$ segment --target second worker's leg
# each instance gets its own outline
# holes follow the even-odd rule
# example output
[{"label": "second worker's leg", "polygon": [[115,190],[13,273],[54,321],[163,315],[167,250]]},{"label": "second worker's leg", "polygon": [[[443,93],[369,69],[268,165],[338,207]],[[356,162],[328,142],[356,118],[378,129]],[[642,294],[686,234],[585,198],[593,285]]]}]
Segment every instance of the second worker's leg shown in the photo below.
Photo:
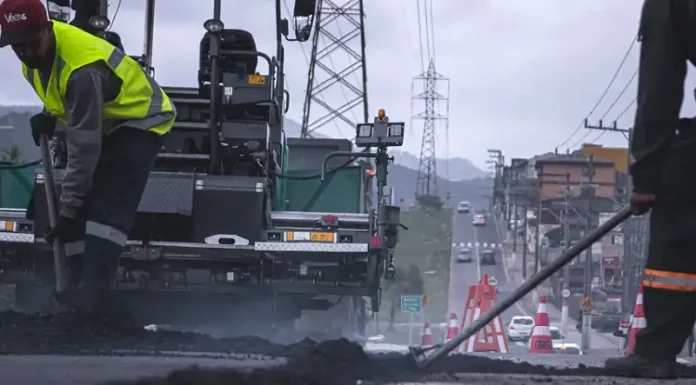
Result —
[{"label": "second worker's leg", "polygon": [[121,254],[127,240],[130,229],[149,175],[150,168],[161,146],[161,138],[151,133],[136,129],[122,127],[105,139],[102,154],[95,176],[85,234],[85,253],[83,259],[83,282],[87,288],[97,291],[108,291]]}]

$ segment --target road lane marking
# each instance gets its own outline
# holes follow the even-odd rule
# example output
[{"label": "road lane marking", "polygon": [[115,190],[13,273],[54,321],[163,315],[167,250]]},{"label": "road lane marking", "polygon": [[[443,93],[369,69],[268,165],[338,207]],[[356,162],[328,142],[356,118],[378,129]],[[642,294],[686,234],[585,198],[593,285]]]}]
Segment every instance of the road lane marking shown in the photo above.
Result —
[{"label": "road lane marking", "polygon": [[477,229],[474,225],[473,230],[474,240],[476,241],[475,246],[476,244],[475,250],[476,264],[477,266],[478,282],[481,282],[482,276],[481,266],[480,259],[480,252],[478,238],[478,234]]}]

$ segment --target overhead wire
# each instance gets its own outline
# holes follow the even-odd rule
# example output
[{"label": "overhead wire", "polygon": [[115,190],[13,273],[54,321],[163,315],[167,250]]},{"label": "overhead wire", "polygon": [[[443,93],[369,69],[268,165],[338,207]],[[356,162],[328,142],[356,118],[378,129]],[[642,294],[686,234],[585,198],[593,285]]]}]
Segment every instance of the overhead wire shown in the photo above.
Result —
[{"label": "overhead wire", "polygon": [[432,57],[433,61],[436,57],[435,31],[434,28],[435,22],[434,24],[433,2],[432,0],[426,0],[426,7],[429,2],[430,5],[428,13],[430,18],[430,32],[431,40],[430,44],[431,44]]},{"label": "overhead wire", "polygon": [[567,143],[583,128],[585,120],[589,118],[592,115],[602,102],[608,93],[621,71],[634,47],[636,42],[638,41],[638,35],[636,35],[631,42],[618,67],[614,73],[610,81],[603,92],[598,100],[587,115],[581,119],[575,130],[563,141],[556,147],[561,147]]},{"label": "overhead wire", "polygon": [[[620,92],[607,109],[604,113],[599,119],[601,121],[605,119],[613,109],[622,97],[633,83],[639,73],[637,68],[632,76]],[[592,133],[592,130],[587,130],[587,132],[577,141],[569,147],[574,147],[581,143],[586,138]],[[608,131],[602,131],[598,136],[593,139],[590,143],[595,143]],[[617,120],[625,113],[625,109],[618,118],[614,119]]]},{"label": "overhead wire", "polygon": [[120,8],[122,3],[122,0],[119,0],[117,4],[117,6],[113,16],[111,19],[111,22],[107,30],[110,31],[114,24],[117,17],[119,13]]},{"label": "overhead wire", "polygon": [[428,10],[427,3],[428,5],[428,0],[423,1],[425,18],[426,42],[427,54],[428,59],[432,59],[433,57],[431,50],[430,43],[431,39],[430,38],[431,29],[430,22],[428,15]]},{"label": "overhead wire", "polygon": [[421,9],[420,5],[421,1],[417,0],[416,3],[417,13],[418,33],[419,47],[421,62],[421,66],[422,72],[425,72],[425,64],[423,44],[423,38],[421,16]]}]

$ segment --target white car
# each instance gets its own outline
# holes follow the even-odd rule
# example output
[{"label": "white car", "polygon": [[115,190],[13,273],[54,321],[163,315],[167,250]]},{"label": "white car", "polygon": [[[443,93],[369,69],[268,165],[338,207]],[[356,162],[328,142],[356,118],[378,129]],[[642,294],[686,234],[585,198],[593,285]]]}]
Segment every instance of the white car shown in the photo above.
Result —
[{"label": "white car", "polygon": [[490,276],[488,280],[489,284],[495,288],[496,292],[498,292],[498,283],[497,279],[493,276]]},{"label": "white car", "polygon": [[462,201],[464,202],[460,202],[457,207],[457,213],[469,213],[470,211],[470,203],[467,201]]},{"label": "white car", "polygon": [[582,349],[578,344],[572,343],[554,343],[553,346],[554,351],[556,354],[579,355],[583,355]]},{"label": "white car", "polygon": [[526,341],[530,339],[535,323],[534,318],[530,316],[514,316],[511,321],[508,327],[508,339],[511,341],[521,340]]},{"label": "white car", "polygon": [[473,261],[473,254],[470,248],[464,248],[460,250],[459,251],[456,258],[457,263],[458,262],[464,262],[469,263]]},{"label": "white car", "polygon": [[549,328],[553,344],[564,344],[565,336],[562,335],[559,328],[555,326],[550,326]]},{"label": "white car", "polygon": [[485,226],[486,224],[486,220],[484,215],[478,214],[473,216],[473,225],[476,226]]}]

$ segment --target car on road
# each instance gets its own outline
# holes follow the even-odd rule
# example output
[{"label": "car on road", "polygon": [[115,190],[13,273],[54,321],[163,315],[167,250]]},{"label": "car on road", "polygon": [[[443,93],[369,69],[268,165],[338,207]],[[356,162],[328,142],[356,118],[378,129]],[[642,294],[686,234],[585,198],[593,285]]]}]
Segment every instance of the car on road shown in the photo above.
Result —
[{"label": "car on road", "polygon": [[565,336],[563,336],[558,327],[554,326],[550,326],[549,329],[551,335],[552,341],[555,344],[564,344],[565,342]]},{"label": "car on road", "polygon": [[513,316],[508,327],[508,339],[511,341],[527,341],[531,338],[531,334],[535,324],[534,318],[530,316]]},{"label": "car on road", "polygon": [[488,280],[489,285],[494,287],[496,292],[498,292],[498,280],[494,276],[490,276]]},{"label": "car on road", "polygon": [[490,249],[486,249],[481,253],[480,262],[481,265],[496,265],[495,255],[494,251]]},{"label": "car on road", "polygon": [[477,214],[473,216],[473,225],[476,226],[485,226],[486,224],[486,220],[485,216],[480,214]]},{"label": "car on road", "polygon": [[467,201],[463,201],[459,203],[457,207],[457,213],[469,213],[470,211],[470,203]]},{"label": "car on road", "polygon": [[463,248],[461,249],[460,249],[456,257],[456,261],[460,263],[469,263],[473,261],[473,254],[470,248]]},{"label": "car on road", "polygon": [[583,355],[582,349],[578,344],[572,343],[559,343],[561,344],[554,343],[553,346],[554,351],[556,354],[577,355]]}]

